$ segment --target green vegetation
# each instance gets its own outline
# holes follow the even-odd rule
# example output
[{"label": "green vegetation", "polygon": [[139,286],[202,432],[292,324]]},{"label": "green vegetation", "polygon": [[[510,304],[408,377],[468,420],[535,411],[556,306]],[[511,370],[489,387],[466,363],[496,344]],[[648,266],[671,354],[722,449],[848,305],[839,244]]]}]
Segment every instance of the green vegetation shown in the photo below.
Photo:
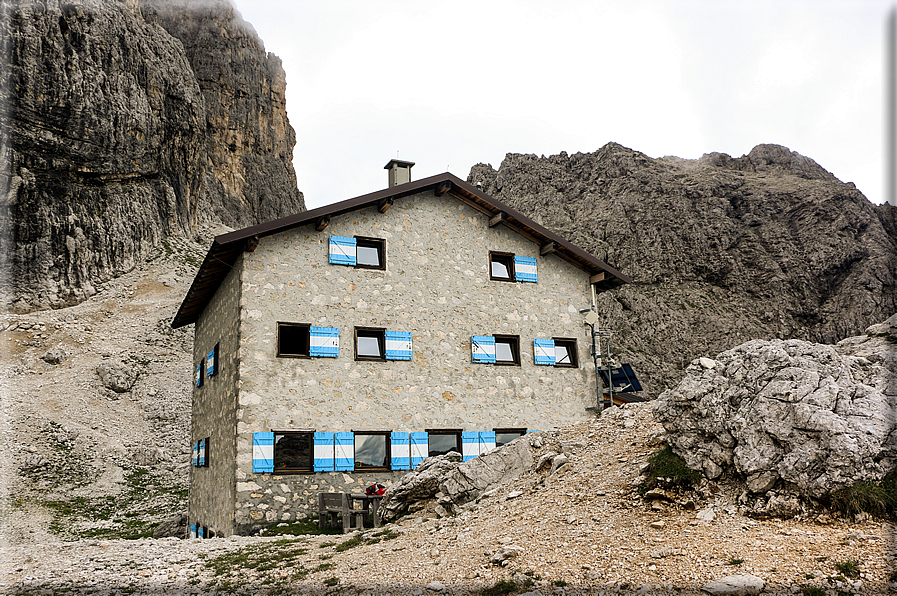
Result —
[{"label": "green vegetation", "polygon": [[730,558],[728,561],[728,565],[733,566],[738,566],[742,565],[745,561],[744,559],[738,558]]},{"label": "green vegetation", "polygon": [[643,495],[648,491],[658,486],[690,488],[700,481],[702,474],[689,468],[681,457],[675,454],[669,446],[665,446],[664,448],[654,453],[649,459],[649,467],[646,473],[646,480],[638,486],[639,493]]},{"label": "green vegetation", "polygon": [[400,534],[388,529],[372,533],[370,532],[364,533],[360,533],[353,537],[337,545],[334,549],[338,552],[343,552],[351,548],[358,546],[375,544],[385,540],[397,538]]},{"label": "green vegetation", "polygon": [[205,567],[213,571],[217,579],[216,592],[221,593],[229,591],[236,586],[243,586],[247,584],[247,577],[252,577],[252,582],[275,588],[280,587],[284,588],[293,582],[303,579],[309,575],[326,571],[334,567],[333,563],[321,563],[311,569],[303,564],[308,552],[304,539],[283,539],[277,541],[247,546],[241,549],[227,553],[205,561]]},{"label": "green vegetation", "polygon": [[801,592],[803,596],[827,596],[825,590],[816,586],[807,585],[803,585],[801,588]]},{"label": "green vegetation", "polygon": [[835,566],[839,573],[848,578],[854,579],[859,577],[860,573],[860,564],[858,560],[854,559],[849,559],[851,560],[835,562]]},{"label": "green vegetation", "polygon": [[336,577],[331,577],[326,579],[325,579],[323,583],[324,585],[330,587],[334,586],[338,584],[340,580]]},{"label": "green vegetation", "polygon": [[568,585],[568,584],[565,580],[559,579],[557,580],[553,580],[551,584],[557,587],[564,587]]},{"label": "green vegetation", "polygon": [[[313,515],[282,526],[270,526],[264,529],[264,536],[290,535],[295,536],[327,534],[326,535],[342,534],[342,528],[332,527],[327,527],[323,529],[318,527],[317,515]],[[325,544],[331,545],[334,543],[326,543]]]},{"label": "green vegetation", "polygon": [[520,588],[517,582],[513,581],[514,580],[501,579],[491,586],[492,587],[484,588],[481,592],[481,596],[505,596],[517,592]]},{"label": "green vegetation", "polygon": [[846,515],[852,516],[864,511],[875,517],[897,519],[897,469],[894,469],[879,482],[860,482],[851,487],[833,493],[828,500],[829,507]]}]

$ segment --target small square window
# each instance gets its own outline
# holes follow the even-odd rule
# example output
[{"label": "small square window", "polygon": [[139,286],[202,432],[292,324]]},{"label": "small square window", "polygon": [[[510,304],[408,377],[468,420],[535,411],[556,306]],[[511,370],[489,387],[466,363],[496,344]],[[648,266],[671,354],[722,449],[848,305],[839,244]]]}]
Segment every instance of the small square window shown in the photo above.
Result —
[{"label": "small square window", "polygon": [[385,270],[386,257],[385,252],[385,239],[358,237],[356,235],[356,268],[364,268]]},{"label": "small square window", "polygon": [[390,465],[390,435],[388,431],[366,432],[354,431],[354,466],[356,471],[365,470],[388,470]]},{"label": "small square window", "polygon": [[313,432],[274,432],[274,473],[295,472],[311,472],[313,455]]},{"label": "small square window", "polygon": [[438,430],[428,429],[428,458],[437,455],[442,455],[450,451],[454,451],[461,454],[461,431],[457,430]]},{"label": "small square window", "polygon": [[578,368],[577,346],[576,339],[560,338],[554,338],[555,348],[555,366],[564,367]]},{"label": "small square window", "polygon": [[526,429],[522,428],[494,428],[495,436],[495,441],[496,447],[499,447],[510,442],[526,433]]},{"label": "small square window", "polygon": [[495,335],[495,363],[499,365],[520,365],[519,340],[519,336],[501,335]]},{"label": "small square window", "polygon": [[515,281],[514,262],[514,254],[508,253],[490,252],[490,279],[504,281]]},{"label": "small square window", "polygon": [[277,357],[309,357],[310,335],[310,325],[306,324],[290,323],[279,322],[277,325]]},{"label": "small square window", "polygon": [[355,346],[356,360],[385,360],[385,330],[373,328],[359,328],[355,327]]}]

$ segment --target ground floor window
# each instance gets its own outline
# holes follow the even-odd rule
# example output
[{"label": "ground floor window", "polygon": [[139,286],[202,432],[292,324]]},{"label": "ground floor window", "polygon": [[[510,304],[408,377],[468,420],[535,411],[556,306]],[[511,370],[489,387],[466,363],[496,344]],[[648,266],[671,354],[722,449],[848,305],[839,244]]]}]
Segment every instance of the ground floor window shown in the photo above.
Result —
[{"label": "ground floor window", "polygon": [[354,464],[355,470],[365,470],[374,471],[390,469],[390,431],[354,431]]},{"label": "ground floor window", "polygon": [[427,429],[428,437],[428,456],[441,455],[453,451],[461,453],[461,430],[435,429]]},{"label": "ground floor window", "polygon": [[279,473],[290,472],[311,472],[313,460],[313,432],[274,432],[274,471]]},{"label": "ground floor window", "polygon": [[495,436],[495,445],[498,447],[510,442],[526,433],[526,429],[522,428],[494,428]]}]

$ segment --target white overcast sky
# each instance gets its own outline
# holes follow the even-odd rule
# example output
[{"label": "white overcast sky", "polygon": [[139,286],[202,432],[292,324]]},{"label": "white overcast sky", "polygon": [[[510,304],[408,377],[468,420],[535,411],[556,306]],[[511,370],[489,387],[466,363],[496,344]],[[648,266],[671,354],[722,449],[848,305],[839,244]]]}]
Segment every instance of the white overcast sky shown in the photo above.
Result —
[{"label": "white overcast sky", "polygon": [[253,25],[269,51],[281,57],[286,72],[288,117],[298,136],[293,158],[299,186],[310,209],[384,188],[388,180],[383,166],[394,157],[415,162],[413,180],[448,171],[465,180],[472,165],[485,161],[497,169],[506,153],[593,152],[611,140],[654,157],[670,155],[693,159],[713,150],[739,157],[759,143],[777,143],[812,158],[843,181],[852,181],[874,203],[884,202],[885,27],[892,0],[825,1],[601,0],[462,0],[421,2],[376,0],[233,0],[244,18]]}]

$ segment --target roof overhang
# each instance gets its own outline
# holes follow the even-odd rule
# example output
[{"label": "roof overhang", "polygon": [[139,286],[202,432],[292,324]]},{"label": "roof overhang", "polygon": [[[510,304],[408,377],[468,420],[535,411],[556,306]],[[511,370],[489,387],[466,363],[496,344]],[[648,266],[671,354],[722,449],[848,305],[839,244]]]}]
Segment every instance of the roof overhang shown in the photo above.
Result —
[{"label": "roof overhang", "polygon": [[242,252],[254,250],[259,238],[292,229],[304,225],[313,224],[322,231],[330,218],[375,205],[381,212],[385,212],[397,199],[431,189],[438,196],[448,194],[481,212],[490,219],[490,226],[503,225],[539,245],[541,256],[552,254],[589,273],[591,282],[600,290],[607,290],[632,281],[628,277],[599,259],[448,172],[286,217],[241,229],[215,237],[171,325],[176,328],[195,323]]}]

